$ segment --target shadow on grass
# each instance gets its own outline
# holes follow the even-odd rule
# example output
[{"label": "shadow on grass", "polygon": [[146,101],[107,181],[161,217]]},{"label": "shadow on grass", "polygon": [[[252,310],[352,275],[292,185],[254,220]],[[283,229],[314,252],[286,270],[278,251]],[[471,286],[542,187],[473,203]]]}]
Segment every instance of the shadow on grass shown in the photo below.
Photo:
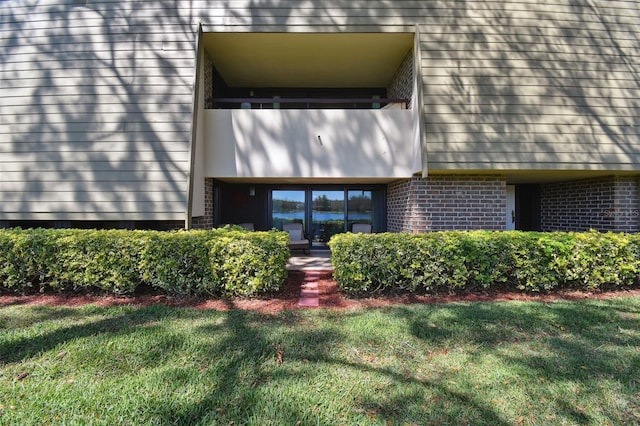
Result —
[{"label": "shadow on grass", "polygon": [[[266,405],[277,401],[270,416],[274,424],[355,424],[360,424],[364,420],[375,422],[383,418],[394,424],[412,423],[423,424],[430,410],[417,408],[425,406],[424,395],[425,387],[438,396],[431,403],[438,407],[439,419],[454,423],[461,413],[472,413],[483,421],[493,425],[506,425],[490,404],[479,401],[475,396],[448,389],[446,385],[430,380],[419,380],[406,373],[385,367],[375,367],[366,363],[353,362],[336,355],[332,348],[343,345],[349,338],[340,330],[323,328],[313,329],[313,325],[305,324],[304,314],[288,312],[277,317],[242,311],[230,311],[225,325],[201,328],[198,332],[209,333],[227,332],[227,337],[222,341],[206,348],[209,358],[217,361],[213,377],[215,390],[210,392],[197,403],[177,409],[172,406],[157,407],[156,418],[160,423],[183,424],[194,424],[206,421],[222,424],[241,421],[246,423],[259,422],[264,425]],[[306,383],[300,387],[307,389],[311,384],[323,389],[327,371],[335,371],[345,369],[360,375],[371,375],[384,378],[398,391],[390,395],[380,394],[374,398],[363,395],[351,395],[353,407],[346,413],[319,412],[313,396],[282,391],[276,395],[267,396],[264,387],[274,383]],[[343,321],[358,314],[343,313],[339,315],[328,313],[329,317]],[[286,324],[288,328],[279,334],[268,332],[273,327],[280,327]],[[178,372],[172,371],[162,380],[173,380]],[[294,320],[300,321],[297,326],[290,327]],[[336,392],[329,387],[325,392]]]},{"label": "shadow on grass", "polygon": [[[80,319],[87,317],[87,312],[76,309],[68,308],[62,308],[47,306],[36,306],[24,311],[23,315],[19,317],[14,316],[7,313],[7,309],[0,308],[0,331],[7,330],[17,330],[30,327],[35,323],[39,323],[48,321]],[[9,306],[21,306],[17,303]],[[0,349],[2,344],[0,340]]]},{"label": "shadow on grass", "polygon": [[[212,379],[213,390],[207,394],[197,403],[181,407],[165,406],[154,409],[157,421],[161,423],[180,424],[193,424],[205,422],[213,422],[217,424],[231,424],[240,420],[244,423],[259,422],[264,425],[264,419],[258,412],[265,409],[266,401],[262,387],[270,383],[295,379],[300,372],[287,368],[286,364],[293,359],[312,361],[317,355],[318,349],[340,339],[340,335],[324,330],[301,330],[279,336],[267,332],[273,327],[294,326],[298,316],[289,311],[279,316],[264,315],[240,310],[233,310],[226,313],[226,321],[222,324],[199,327],[195,332],[199,334],[225,334],[222,339],[203,348],[214,365],[205,368],[203,373]],[[302,419],[308,414],[300,404],[278,404],[271,416],[276,424],[282,424],[276,419]],[[279,398],[286,399],[287,395],[282,394]],[[162,380],[172,380],[169,375]]]},{"label": "shadow on grass", "polygon": [[[490,354],[510,366],[514,374],[521,375],[526,379],[568,384],[594,394],[601,392],[600,386],[604,380],[621,387],[625,395],[637,395],[640,376],[640,312],[619,299],[575,303],[561,302],[546,304],[532,303],[516,305],[512,303],[460,305],[453,305],[426,310],[400,308],[395,312],[407,321],[414,336],[430,344],[454,347],[471,343],[475,348],[470,354],[472,360]],[[579,424],[600,422],[571,403],[571,394],[555,400],[558,415]],[[605,413],[605,417],[619,421],[635,423],[640,421],[636,405],[622,413]],[[535,401],[542,396],[531,390],[528,400]],[[518,348],[529,348],[526,352]]]},{"label": "shadow on grass", "polygon": [[[33,324],[40,322],[60,320],[77,320],[81,323],[53,329],[36,335],[31,334],[14,339],[0,339],[0,363],[22,362],[37,355],[57,348],[70,341],[99,335],[103,336],[131,334],[135,333],[138,326],[174,317],[182,317],[190,311],[186,310],[172,309],[161,306],[137,308],[127,307],[109,309],[92,306],[88,306],[82,309],[68,308],[34,307],[29,310],[34,313],[27,318]],[[4,323],[10,325],[17,322],[24,323],[24,318],[19,320],[9,319],[5,316]],[[86,320],[93,315],[97,316],[95,320]],[[112,312],[120,312],[113,316]]]},{"label": "shadow on grass", "polygon": [[[416,423],[458,424],[462,418],[474,424],[506,425],[514,422],[478,388],[457,386],[446,368],[438,375],[421,375],[416,371],[431,359],[422,357],[427,351],[440,351],[446,359],[447,349],[458,348],[470,363],[480,367],[482,357],[493,356],[530,384],[542,378],[548,382],[574,383],[599,398],[598,380],[617,381],[623,396],[637,395],[640,366],[639,353],[627,349],[640,347],[640,315],[634,304],[610,300],[585,302],[464,304],[397,307],[364,311],[287,311],[275,316],[240,310],[221,312],[161,307],[54,309],[32,308],[34,322],[60,319],[84,322],[0,343],[0,358],[4,363],[25,361],[74,340],[84,340],[83,348],[96,344],[95,336],[117,339],[122,336],[138,338],[137,331],[157,327],[159,331],[136,347],[135,361],[114,355],[112,372],[137,370],[116,365],[129,362],[152,368],[158,382],[167,386],[154,397],[143,396],[134,403],[147,420],[160,424],[227,424],[231,422],[271,424],[357,424],[387,422],[391,424]],[[575,423],[598,423],[599,419],[575,406],[571,394],[558,394],[552,402],[559,418]],[[602,415],[614,422],[639,422],[631,407],[623,412],[606,412]],[[536,392],[546,392],[545,386],[521,391],[532,401],[541,400]],[[474,385],[482,382],[472,374],[466,378]],[[174,320],[180,323],[177,329],[170,327]],[[183,397],[198,391],[197,397]],[[176,362],[187,355],[188,361]],[[81,351],[80,357],[91,355]]]}]

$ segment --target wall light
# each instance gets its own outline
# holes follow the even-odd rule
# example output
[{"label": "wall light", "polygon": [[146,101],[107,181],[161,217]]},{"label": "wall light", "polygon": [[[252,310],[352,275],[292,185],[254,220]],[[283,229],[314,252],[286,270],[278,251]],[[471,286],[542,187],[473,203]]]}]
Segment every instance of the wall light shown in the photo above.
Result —
[{"label": "wall light", "polygon": [[255,187],[253,186],[252,185],[249,189],[249,195],[251,196],[255,196]]}]

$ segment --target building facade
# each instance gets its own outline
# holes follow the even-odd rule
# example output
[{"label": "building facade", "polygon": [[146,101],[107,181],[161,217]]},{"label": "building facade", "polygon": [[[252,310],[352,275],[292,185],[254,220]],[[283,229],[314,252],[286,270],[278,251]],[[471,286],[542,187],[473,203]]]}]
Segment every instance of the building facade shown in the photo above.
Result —
[{"label": "building facade", "polygon": [[361,222],[371,223],[374,231],[415,232],[450,229],[601,230],[640,232],[640,6],[634,1],[590,1],[316,0],[64,1],[21,2],[9,0],[0,11],[0,226],[114,227],[167,229],[185,227],[206,228],[228,223],[253,223],[256,229],[279,227],[286,221],[301,221],[317,245]]}]

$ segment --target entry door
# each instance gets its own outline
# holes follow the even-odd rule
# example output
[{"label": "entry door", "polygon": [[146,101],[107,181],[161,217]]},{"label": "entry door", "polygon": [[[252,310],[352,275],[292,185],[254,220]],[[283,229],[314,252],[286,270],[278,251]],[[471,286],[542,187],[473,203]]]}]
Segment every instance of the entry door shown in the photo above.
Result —
[{"label": "entry door", "polygon": [[536,184],[520,184],[516,186],[516,200],[515,204],[516,208],[516,229],[526,231],[540,231],[540,186]]},{"label": "entry door", "polygon": [[516,196],[515,185],[507,185],[506,190],[507,190],[506,195],[506,216],[505,221],[506,225],[505,230],[516,230]]}]

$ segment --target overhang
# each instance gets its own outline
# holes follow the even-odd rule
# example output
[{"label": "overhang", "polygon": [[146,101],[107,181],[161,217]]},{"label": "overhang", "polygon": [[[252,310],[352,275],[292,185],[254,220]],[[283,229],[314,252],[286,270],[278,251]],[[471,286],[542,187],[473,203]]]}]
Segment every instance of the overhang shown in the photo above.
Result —
[{"label": "overhang", "polygon": [[386,87],[408,52],[413,48],[414,38],[413,33],[205,33],[204,38],[204,45],[216,68],[230,87],[281,87],[330,88]]}]

